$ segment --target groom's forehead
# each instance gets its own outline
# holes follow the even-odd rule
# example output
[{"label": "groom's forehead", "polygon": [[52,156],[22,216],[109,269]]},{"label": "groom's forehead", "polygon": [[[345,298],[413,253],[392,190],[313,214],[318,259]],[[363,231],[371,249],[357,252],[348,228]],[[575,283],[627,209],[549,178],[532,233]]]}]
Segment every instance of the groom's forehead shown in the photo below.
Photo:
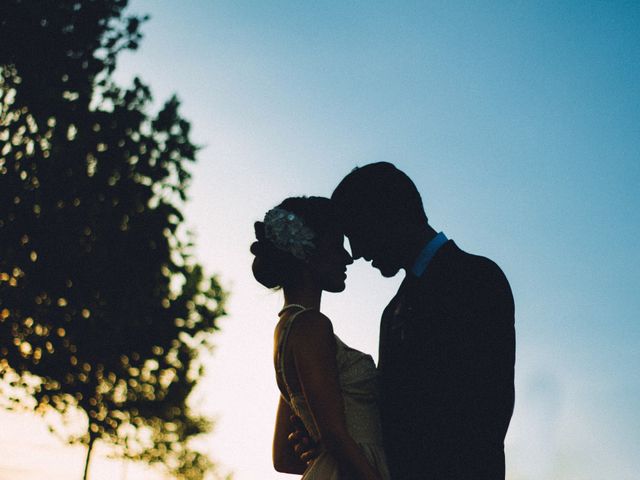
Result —
[{"label": "groom's forehead", "polygon": [[352,212],[352,213],[343,217],[343,229],[346,235],[351,238],[351,237],[358,236],[376,229],[380,227],[379,222],[376,218],[376,216],[370,212]]},{"label": "groom's forehead", "polygon": [[369,223],[375,220],[377,208],[373,204],[361,202],[353,202],[344,206],[342,210],[342,218],[349,223]]}]

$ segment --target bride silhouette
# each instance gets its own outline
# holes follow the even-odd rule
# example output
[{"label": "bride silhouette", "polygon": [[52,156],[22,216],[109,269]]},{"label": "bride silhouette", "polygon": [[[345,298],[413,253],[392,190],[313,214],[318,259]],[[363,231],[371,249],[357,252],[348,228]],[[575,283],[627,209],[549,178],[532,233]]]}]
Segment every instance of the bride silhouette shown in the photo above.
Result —
[{"label": "bride silhouette", "polygon": [[[318,197],[300,197],[287,199],[265,214],[264,221],[255,223],[256,242],[252,244],[251,251],[254,255],[253,272],[257,281],[269,288],[282,288],[285,300],[274,332],[274,362],[278,387],[281,393],[277,414],[273,446],[273,462],[276,470],[286,473],[303,474],[303,480],[338,480],[348,478],[368,480],[388,480],[389,476],[382,444],[382,430],[379,416],[375,365],[372,357],[347,346],[333,332],[332,322],[320,310],[322,291],[339,292],[345,289],[346,267],[354,261],[343,246],[343,233],[332,203],[329,199]],[[289,434],[297,428],[293,416],[299,418],[319,449],[312,461],[304,462],[288,440]]]}]

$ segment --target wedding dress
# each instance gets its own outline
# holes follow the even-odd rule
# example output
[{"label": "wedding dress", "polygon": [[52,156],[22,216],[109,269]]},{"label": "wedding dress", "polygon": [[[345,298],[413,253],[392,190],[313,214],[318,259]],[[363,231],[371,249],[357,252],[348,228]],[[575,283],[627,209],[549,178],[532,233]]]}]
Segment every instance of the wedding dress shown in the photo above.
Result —
[{"label": "wedding dress", "polygon": [[[369,462],[380,474],[383,479],[388,480],[389,474],[382,444],[382,432],[377,400],[376,366],[371,356],[349,347],[335,336],[337,350],[336,354],[339,380],[343,399],[347,430],[356,443],[358,443]],[[318,442],[319,433],[303,394],[293,392],[289,386],[284,369],[284,356],[285,346],[292,325],[298,315],[307,309],[301,308],[288,318],[281,335],[276,357],[276,374],[286,389],[283,396],[293,412],[300,418],[312,438]],[[349,480],[345,476],[340,474],[337,460],[327,451],[321,453],[304,473],[302,480]]]}]

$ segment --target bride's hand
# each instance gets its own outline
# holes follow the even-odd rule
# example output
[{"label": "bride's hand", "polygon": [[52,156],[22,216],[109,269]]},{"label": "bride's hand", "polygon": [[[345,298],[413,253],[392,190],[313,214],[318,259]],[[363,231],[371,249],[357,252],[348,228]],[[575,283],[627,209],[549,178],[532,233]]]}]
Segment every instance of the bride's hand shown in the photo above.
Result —
[{"label": "bride's hand", "polygon": [[293,415],[290,418],[291,422],[295,429],[288,437],[288,440],[295,452],[303,462],[309,466],[319,455],[319,449],[317,444],[311,439],[302,422],[297,416]]}]

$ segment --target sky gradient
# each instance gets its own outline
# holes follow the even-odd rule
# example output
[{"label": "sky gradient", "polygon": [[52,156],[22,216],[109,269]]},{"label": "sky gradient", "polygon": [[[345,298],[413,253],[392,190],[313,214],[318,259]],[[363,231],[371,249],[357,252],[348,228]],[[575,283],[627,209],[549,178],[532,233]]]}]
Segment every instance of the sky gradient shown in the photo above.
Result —
[{"label": "sky gradient", "polygon": [[[202,444],[236,480],[291,478],[271,470],[270,447],[277,393],[271,361],[272,333],[282,298],[258,285],[250,275],[252,224],[288,195],[329,195],[341,178],[357,165],[383,160],[393,162],[413,179],[422,193],[430,223],[467,251],[493,258],[504,270],[515,294],[517,335],[516,408],[506,442],[508,480],[632,480],[640,469],[637,447],[640,443],[640,322],[640,255],[637,250],[640,220],[640,4],[634,2],[418,2],[168,1],[134,0],[129,11],[150,14],[139,51],[121,56],[116,76],[125,84],[136,74],[149,84],[158,103],[175,92],[182,101],[182,114],[192,122],[194,141],[202,146],[187,209],[187,224],[197,235],[197,256],[210,273],[217,273],[231,294],[213,355],[207,359],[208,374],[194,395],[194,405],[217,418],[216,429]],[[378,318],[402,278],[384,279],[362,259],[349,267],[346,292],[324,297],[325,311],[333,320],[337,334],[348,344],[377,356]],[[16,458],[0,461],[0,479],[40,479],[42,465],[24,465]],[[75,459],[81,469],[82,453],[48,439],[36,442]],[[99,461],[92,480],[110,479],[124,467]],[[34,440],[27,432],[14,441],[0,432],[0,445],[29,448]],[[9,425],[33,425],[40,421],[8,415]]]}]

